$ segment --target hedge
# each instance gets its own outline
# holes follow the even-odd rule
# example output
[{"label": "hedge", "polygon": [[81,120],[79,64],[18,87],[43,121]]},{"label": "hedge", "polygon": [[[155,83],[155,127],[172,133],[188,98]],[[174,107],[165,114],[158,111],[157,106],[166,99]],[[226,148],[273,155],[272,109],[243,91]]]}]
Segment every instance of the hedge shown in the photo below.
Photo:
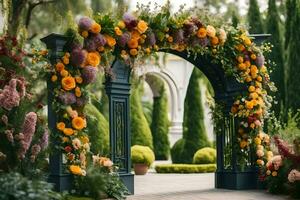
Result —
[{"label": "hedge", "polygon": [[206,147],[199,150],[194,154],[193,161],[194,164],[211,164],[216,162],[216,150],[214,148]]},{"label": "hedge", "polygon": [[160,165],[156,165],[155,168],[156,172],[159,173],[202,173],[215,172],[216,170],[216,164],[162,164]]},{"label": "hedge", "polygon": [[154,162],[155,158],[154,152],[147,146],[135,145],[131,147],[131,160],[133,164],[147,164],[149,167]]}]

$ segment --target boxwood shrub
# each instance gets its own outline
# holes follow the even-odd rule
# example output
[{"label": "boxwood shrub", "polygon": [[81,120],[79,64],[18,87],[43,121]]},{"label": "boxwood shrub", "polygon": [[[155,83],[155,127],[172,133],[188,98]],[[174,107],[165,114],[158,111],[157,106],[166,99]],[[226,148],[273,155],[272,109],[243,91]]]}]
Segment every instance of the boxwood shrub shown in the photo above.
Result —
[{"label": "boxwood shrub", "polygon": [[216,164],[162,164],[160,165],[156,165],[155,168],[156,172],[159,173],[202,173],[215,172],[216,168]]},{"label": "boxwood shrub", "polygon": [[206,147],[199,150],[194,154],[193,159],[193,163],[196,164],[211,164],[216,162],[216,150],[214,148]]},{"label": "boxwood shrub", "polygon": [[147,164],[149,166],[154,162],[155,158],[154,152],[147,146],[135,145],[131,147],[131,159],[133,164],[137,164],[135,163],[142,164]]}]

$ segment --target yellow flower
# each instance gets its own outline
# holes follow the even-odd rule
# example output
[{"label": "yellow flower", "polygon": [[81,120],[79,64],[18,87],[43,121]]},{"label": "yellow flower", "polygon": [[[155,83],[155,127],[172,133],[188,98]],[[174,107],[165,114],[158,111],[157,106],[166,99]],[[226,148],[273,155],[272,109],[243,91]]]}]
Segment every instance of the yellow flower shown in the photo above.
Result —
[{"label": "yellow flower", "polygon": [[86,120],[81,117],[75,117],[74,119],[73,117],[72,124],[73,128],[78,129],[76,130],[81,130],[86,127]]},{"label": "yellow flower", "polygon": [[145,21],[141,20],[140,20],[137,25],[137,30],[140,31],[138,32],[142,34],[143,33],[148,29],[148,25]]},{"label": "yellow flower", "polygon": [[253,99],[257,99],[259,97],[257,93],[255,92],[254,92],[250,94],[250,98]]},{"label": "yellow flower", "polygon": [[65,55],[67,58],[70,58],[70,53],[68,52],[66,52]]},{"label": "yellow flower", "polygon": [[252,86],[249,86],[248,90],[250,93],[255,91],[255,87],[251,85]]},{"label": "yellow flower", "polygon": [[131,39],[134,39],[139,40],[141,36],[141,35],[137,30],[133,30],[131,33]]},{"label": "yellow flower", "polygon": [[74,130],[71,128],[65,128],[64,130],[63,128],[63,133],[68,136],[70,136],[74,134]]},{"label": "yellow flower", "polygon": [[214,46],[219,44],[219,38],[217,37],[212,37],[211,40],[211,44],[214,45]]},{"label": "yellow flower", "polygon": [[114,30],[116,34],[116,35],[121,36],[122,34],[122,32],[119,27],[115,27]]},{"label": "yellow flower", "polygon": [[95,33],[100,33],[101,31],[101,25],[97,23],[93,23],[91,27],[91,31],[90,29],[91,32],[97,34]]},{"label": "yellow flower", "polygon": [[243,63],[239,63],[238,68],[241,70],[245,70],[247,68],[245,64]]},{"label": "yellow flower", "polygon": [[83,81],[82,77],[78,76],[75,77],[76,83],[77,83],[81,84]]},{"label": "yellow flower", "polygon": [[238,44],[240,45],[236,46],[236,49],[241,52],[245,50],[245,46],[242,44]]},{"label": "yellow flower", "polygon": [[60,122],[56,124],[57,129],[61,131],[63,131],[65,128],[65,123],[64,122]]},{"label": "yellow flower", "polygon": [[69,74],[67,70],[64,69],[60,71],[60,75],[63,77],[69,76],[67,75]]},{"label": "yellow flower", "polygon": [[251,56],[250,56],[252,60],[256,60],[256,55],[255,54],[251,54]]},{"label": "yellow flower", "polygon": [[70,141],[68,137],[62,137],[62,142],[65,143]]},{"label": "yellow flower", "polygon": [[68,63],[69,65],[69,58],[65,56],[63,58],[63,63],[67,65]]},{"label": "yellow flower", "polygon": [[266,73],[267,71],[267,70],[266,66],[262,66],[260,70],[262,73]]},{"label": "yellow flower", "polygon": [[124,22],[125,21],[119,21],[117,26],[121,29],[124,29],[126,26]]},{"label": "yellow flower", "polygon": [[102,46],[101,46],[96,49],[100,52],[102,52],[106,49]]},{"label": "yellow flower", "polygon": [[128,47],[132,49],[134,49],[138,47],[138,40],[136,39],[130,39],[127,43]]},{"label": "yellow flower", "polygon": [[250,39],[248,37],[244,36],[242,38],[244,43],[246,46],[250,46],[252,43]]},{"label": "yellow flower", "polygon": [[88,31],[82,31],[81,35],[83,36],[81,37],[87,38],[89,34],[88,35]]},{"label": "yellow flower", "polygon": [[266,172],[266,176],[267,174],[269,176],[271,173],[270,169],[269,171],[268,169]]},{"label": "yellow flower", "polygon": [[137,49],[130,49],[130,53],[132,56],[136,56],[138,53]]},{"label": "yellow flower", "polygon": [[64,69],[65,66],[64,65],[62,62],[58,62],[56,65],[56,71],[60,72],[60,71]]},{"label": "yellow flower", "polygon": [[277,171],[273,171],[272,174],[272,176],[276,177],[278,175]]},{"label": "yellow flower", "polygon": [[237,59],[237,60],[239,63],[243,63],[244,61],[244,60],[242,56],[238,56]]},{"label": "yellow flower", "polygon": [[248,142],[244,140],[243,139],[240,143],[240,148],[243,149],[248,145]]},{"label": "yellow flower", "polygon": [[261,145],[261,139],[259,137],[255,137],[254,141],[256,145]]},{"label": "yellow flower", "polygon": [[246,62],[245,60],[245,65],[248,67],[252,66],[251,65],[251,63],[248,59]]},{"label": "yellow flower", "polygon": [[148,55],[149,54],[151,53],[151,49],[150,48],[146,48],[145,51]]},{"label": "yellow flower", "polygon": [[108,35],[105,35],[106,40],[108,45],[111,47],[115,46],[116,42],[116,40],[112,37]]},{"label": "yellow flower", "polygon": [[82,169],[77,165],[70,165],[69,169],[72,174],[77,175],[82,175]]},{"label": "yellow flower", "polygon": [[210,25],[209,24],[206,28],[207,34],[209,37],[215,37],[216,35],[216,31],[214,27]]},{"label": "yellow flower", "polygon": [[75,95],[76,97],[80,97],[81,95],[81,91],[79,87],[76,87],[75,90]]},{"label": "yellow flower", "polygon": [[76,87],[76,83],[74,78],[70,76],[66,76],[68,77],[64,77],[61,82],[63,89],[68,91],[74,89]]},{"label": "yellow flower", "polygon": [[173,38],[174,37],[170,36],[167,38],[168,42],[172,43],[173,42]]},{"label": "yellow flower", "polygon": [[51,78],[52,83],[53,82],[57,81],[58,77],[56,75],[52,75]]},{"label": "yellow flower", "polygon": [[89,138],[86,136],[82,136],[81,139],[82,143],[85,144],[89,143]]},{"label": "yellow flower", "polygon": [[101,58],[98,52],[90,52],[89,54],[88,52],[87,59],[87,63],[92,66],[96,67],[100,64]]},{"label": "yellow flower", "polygon": [[251,110],[251,108],[252,110],[254,106],[252,101],[246,101],[245,105],[247,109]]},{"label": "yellow flower", "polygon": [[257,79],[257,81],[261,82],[262,81],[262,77],[260,76],[259,76],[255,79]]}]

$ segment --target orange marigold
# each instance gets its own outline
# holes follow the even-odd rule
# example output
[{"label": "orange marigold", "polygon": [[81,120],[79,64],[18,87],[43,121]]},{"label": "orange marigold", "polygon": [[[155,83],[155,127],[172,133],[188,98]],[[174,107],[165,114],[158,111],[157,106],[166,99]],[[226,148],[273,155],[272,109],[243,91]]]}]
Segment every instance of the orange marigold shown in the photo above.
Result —
[{"label": "orange marigold", "polygon": [[130,53],[132,56],[136,56],[138,53],[137,49],[130,49]]},{"label": "orange marigold", "polygon": [[82,77],[78,76],[75,77],[76,83],[77,83],[81,84],[83,81]]},{"label": "orange marigold", "polygon": [[70,165],[69,169],[72,174],[77,175],[82,175],[82,169],[77,165]]},{"label": "orange marigold", "polygon": [[111,48],[112,47],[116,45],[116,41],[115,38],[111,37],[113,36],[105,35],[106,40],[107,42],[107,46],[108,44]]},{"label": "orange marigold", "polygon": [[219,38],[217,37],[212,37],[211,40],[211,44],[214,45],[218,45],[219,43]]},{"label": "orange marigold", "polygon": [[65,128],[65,123],[64,122],[60,122],[56,124],[57,129],[61,131],[63,131]]},{"label": "orange marigold", "polygon": [[95,22],[96,23],[93,23],[90,30],[91,32],[96,34],[101,32],[101,25]]},{"label": "orange marigold", "polygon": [[73,128],[78,129],[76,130],[81,130],[86,127],[86,120],[81,117],[75,117],[74,119],[73,117],[72,124]]},{"label": "orange marigold", "polygon": [[206,29],[202,27],[203,28],[200,28],[197,32],[197,37],[200,38],[205,38],[207,34],[207,33]]},{"label": "orange marigold", "polygon": [[66,76],[68,77],[64,77],[61,82],[63,89],[67,91],[74,89],[76,87],[76,83],[74,78],[70,76]]},{"label": "orange marigold", "polygon": [[64,64],[62,62],[58,62],[56,65],[56,70],[59,72],[65,68]]},{"label": "orange marigold", "polygon": [[127,43],[127,44],[129,48],[134,49],[138,47],[138,40],[134,39],[130,39]]},{"label": "orange marigold", "polygon": [[63,133],[68,136],[70,136],[74,134],[74,130],[71,128],[65,128],[64,130],[63,128]]},{"label": "orange marigold", "polygon": [[146,32],[147,28],[148,30],[148,25],[144,20],[140,20],[137,25],[137,30],[140,31],[138,32],[142,34],[142,33]]},{"label": "orange marigold", "polygon": [[80,97],[81,95],[81,89],[78,87],[76,87],[75,90],[75,95],[76,97]]},{"label": "orange marigold", "polygon": [[90,65],[96,67],[100,64],[101,58],[98,52],[92,52],[88,53],[87,57],[87,61],[88,65]]}]

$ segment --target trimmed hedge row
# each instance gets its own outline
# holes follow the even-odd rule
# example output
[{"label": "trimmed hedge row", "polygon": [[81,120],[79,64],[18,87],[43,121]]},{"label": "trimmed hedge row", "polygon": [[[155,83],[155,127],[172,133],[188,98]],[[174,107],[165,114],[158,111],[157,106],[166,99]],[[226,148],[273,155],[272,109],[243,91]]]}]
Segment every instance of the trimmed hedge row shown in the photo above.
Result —
[{"label": "trimmed hedge row", "polygon": [[202,173],[215,172],[216,170],[216,164],[162,164],[160,165],[156,165],[155,168],[156,172],[159,173]]}]

